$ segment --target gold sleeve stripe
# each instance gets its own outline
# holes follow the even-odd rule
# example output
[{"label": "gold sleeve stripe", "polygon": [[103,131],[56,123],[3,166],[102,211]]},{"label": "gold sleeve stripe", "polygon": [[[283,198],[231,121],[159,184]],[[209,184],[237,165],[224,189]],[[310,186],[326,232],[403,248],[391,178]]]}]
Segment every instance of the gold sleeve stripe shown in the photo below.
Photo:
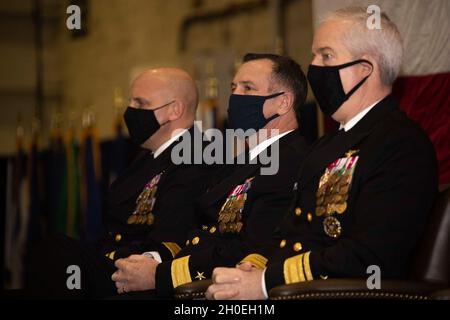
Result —
[{"label": "gold sleeve stripe", "polygon": [[312,272],[310,266],[310,251],[309,251],[304,254],[303,262],[305,275],[306,275],[306,280],[309,281],[313,280]]},{"label": "gold sleeve stripe", "polygon": [[284,264],[284,276],[286,284],[296,283],[299,282],[303,282],[305,281],[305,277],[303,271],[303,261],[302,263],[303,254],[301,254],[287,259]]},{"label": "gold sleeve stripe", "polygon": [[309,256],[310,258],[310,252],[306,252],[299,255],[294,256],[285,260],[283,270],[284,275],[285,283],[288,284],[307,281],[313,280],[312,273],[310,267]]},{"label": "gold sleeve stripe", "polygon": [[182,250],[181,249],[180,247],[177,243],[171,242],[162,242],[162,243],[171,253],[173,258],[174,257],[175,257],[178,252]]},{"label": "gold sleeve stripe", "polygon": [[186,257],[179,258],[172,261],[171,268],[172,283],[174,288],[175,288],[183,284],[192,282],[192,281],[189,268],[189,260],[190,256],[186,256]]},{"label": "gold sleeve stripe", "polygon": [[115,252],[117,251],[113,251],[111,252],[106,254],[106,257],[112,260],[114,260]]},{"label": "gold sleeve stripe", "polygon": [[253,264],[257,269],[264,269],[266,266],[268,259],[261,255],[257,254],[251,254],[247,256],[240,262],[249,262]]}]

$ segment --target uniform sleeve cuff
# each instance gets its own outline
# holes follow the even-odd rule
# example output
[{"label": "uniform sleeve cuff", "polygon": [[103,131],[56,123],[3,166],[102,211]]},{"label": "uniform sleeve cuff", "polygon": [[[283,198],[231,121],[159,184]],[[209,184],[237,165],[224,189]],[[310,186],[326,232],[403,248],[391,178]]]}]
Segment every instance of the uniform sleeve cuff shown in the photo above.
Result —
[{"label": "uniform sleeve cuff", "polygon": [[171,261],[167,261],[159,264],[156,269],[155,280],[155,287],[158,297],[163,298],[172,298],[174,291],[172,284],[171,273]]},{"label": "uniform sleeve cuff", "polygon": [[273,263],[269,265],[266,269],[264,273],[265,277],[265,283],[266,291],[269,292],[273,288],[277,286],[285,284],[283,274],[283,263],[281,262],[276,262],[278,263]]},{"label": "uniform sleeve cuff", "polygon": [[266,286],[265,277],[266,268],[265,268],[262,273],[261,282],[261,286],[263,294],[266,300],[267,299],[269,298],[268,295]]},{"label": "uniform sleeve cuff", "polygon": [[156,251],[151,251],[149,252],[144,252],[143,255],[148,256],[149,256],[155,260],[159,263],[163,262],[162,261],[161,255]]}]

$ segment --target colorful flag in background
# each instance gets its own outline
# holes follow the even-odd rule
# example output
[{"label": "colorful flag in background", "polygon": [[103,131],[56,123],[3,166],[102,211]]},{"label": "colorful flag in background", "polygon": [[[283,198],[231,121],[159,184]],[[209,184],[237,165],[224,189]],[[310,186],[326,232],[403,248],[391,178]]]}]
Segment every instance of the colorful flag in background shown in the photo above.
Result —
[{"label": "colorful flag in background", "polygon": [[66,155],[63,138],[60,128],[55,128],[51,134],[50,141],[50,150],[48,167],[49,183],[48,199],[50,211],[51,230],[62,234],[66,234],[67,218],[67,190],[66,159]]},{"label": "colorful flag in background", "polygon": [[122,173],[125,168],[127,163],[128,149],[127,150],[128,145],[125,136],[124,137],[122,114],[116,117],[114,125],[114,129],[116,134],[114,139],[111,144],[110,150],[108,170],[109,172],[109,185]]},{"label": "colorful flag in background", "polygon": [[79,238],[80,224],[80,166],[78,154],[79,152],[75,135],[75,131],[72,127],[67,134],[65,146],[66,156],[66,164],[65,168],[67,200],[66,219],[66,234],[71,237],[75,238]]},{"label": "colorful flag in background", "polygon": [[80,169],[81,195],[81,219],[83,227],[83,239],[89,242],[92,242],[98,239],[102,233],[102,219],[101,196],[101,166],[100,151],[95,129],[91,124],[90,126],[85,127],[83,133],[82,145],[80,149],[80,156],[81,164]]},{"label": "colorful flag in background", "polygon": [[42,154],[39,149],[38,138],[38,134],[37,132],[33,134],[28,160],[28,168],[27,172],[29,184],[29,209],[27,227],[26,248],[29,248],[30,244],[34,243],[42,238],[43,229],[44,223],[42,210],[43,206],[44,187],[42,161]]},{"label": "colorful flag in background", "polygon": [[27,225],[29,209],[29,193],[27,177],[27,159],[23,145],[23,128],[19,125],[16,143],[16,153],[12,162],[9,168],[8,181],[9,181],[7,195],[7,208],[5,244],[5,268],[7,273],[5,281],[10,289],[17,289],[22,287],[23,271],[23,259],[24,251],[27,235]]}]

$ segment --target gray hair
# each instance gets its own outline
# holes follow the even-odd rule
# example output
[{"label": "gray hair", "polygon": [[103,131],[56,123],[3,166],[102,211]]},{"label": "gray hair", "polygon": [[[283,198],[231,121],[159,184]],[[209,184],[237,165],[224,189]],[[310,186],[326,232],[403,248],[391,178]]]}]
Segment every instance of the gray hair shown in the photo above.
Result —
[{"label": "gray hair", "polygon": [[403,49],[402,38],[396,26],[383,11],[381,14],[380,21],[381,29],[368,29],[367,24],[368,19],[371,15],[362,7],[347,7],[330,13],[321,21],[324,22],[335,20],[347,20],[353,23],[352,27],[347,30],[343,36],[343,42],[353,56],[359,58],[363,55],[367,54],[373,57],[379,66],[380,70],[381,81],[387,85],[391,85],[398,76],[402,63]]}]

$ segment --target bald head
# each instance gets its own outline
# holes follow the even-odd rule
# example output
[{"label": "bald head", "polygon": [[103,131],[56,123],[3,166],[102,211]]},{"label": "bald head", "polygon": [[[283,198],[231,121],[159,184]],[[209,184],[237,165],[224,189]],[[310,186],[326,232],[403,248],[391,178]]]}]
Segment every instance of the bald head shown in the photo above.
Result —
[{"label": "bald head", "polygon": [[[136,109],[141,109],[152,110],[159,127],[141,146],[154,151],[165,142],[169,140],[178,129],[186,129],[192,127],[194,122],[198,98],[197,90],[194,81],[185,71],[175,68],[160,68],[148,70],[140,74],[133,82],[131,86],[130,107]],[[148,121],[149,128],[155,125],[151,117],[141,119],[143,122]],[[145,128],[140,128],[139,130],[148,130]]]},{"label": "bald head", "polygon": [[145,71],[136,77],[132,84],[131,90],[132,94],[132,99],[137,98],[143,98],[149,101],[151,105],[157,106],[158,104],[153,97],[155,95],[164,97],[168,101],[177,100],[183,104],[186,108],[185,116],[195,116],[195,114],[198,102],[198,92],[194,81],[190,75],[184,70],[176,68],[159,68],[155,69],[150,69]]}]

